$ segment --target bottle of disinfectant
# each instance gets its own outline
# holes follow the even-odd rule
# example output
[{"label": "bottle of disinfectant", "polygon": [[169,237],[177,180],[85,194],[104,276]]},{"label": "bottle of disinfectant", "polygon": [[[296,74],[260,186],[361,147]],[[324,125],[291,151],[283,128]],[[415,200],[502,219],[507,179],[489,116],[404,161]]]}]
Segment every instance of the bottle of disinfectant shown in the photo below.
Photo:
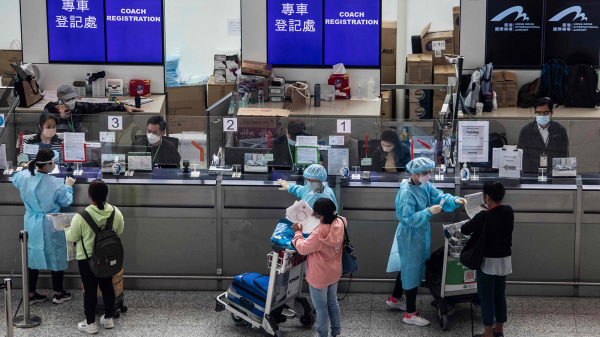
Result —
[{"label": "bottle of disinfectant", "polygon": [[468,168],[466,163],[467,162],[463,163],[463,168],[461,171],[461,180],[464,181],[468,181],[470,177],[470,173]]}]

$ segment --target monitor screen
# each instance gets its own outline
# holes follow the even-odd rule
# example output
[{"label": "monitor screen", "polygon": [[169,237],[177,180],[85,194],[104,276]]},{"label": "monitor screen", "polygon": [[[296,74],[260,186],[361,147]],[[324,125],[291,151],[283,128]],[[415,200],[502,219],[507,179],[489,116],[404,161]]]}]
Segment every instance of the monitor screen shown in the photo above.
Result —
[{"label": "monitor screen", "polygon": [[369,1],[361,0],[325,0],[325,65],[333,65],[339,63],[349,66],[379,66],[380,60],[380,2],[373,0]]},{"label": "monitor screen", "polygon": [[541,67],[542,63],[544,0],[531,0],[527,1],[517,0],[509,0],[499,1],[487,0],[486,48],[486,63],[493,62],[495,68],[530,68]]},{"label": "monitor screen", "polygon": [[334,64],[343,63],[347,66],[364,67],[378,67],[380,63],[380,34],[381,2],[377,0],[267,0],[267,62],[276,66],[305,66],[328,67]]},{"label": "monitor screen", "polygon": [[163,0],[47,0],[49,56],[49,62],[115,63],[163,64]]},{"label": "monitor screen", "polygon": [[593,66],[600,66],[600,7],[597,0],[546,0],[546,26],[545,61],[555,58],[559,58],[565,61],[568,65],[585,64],[589,64]]}]

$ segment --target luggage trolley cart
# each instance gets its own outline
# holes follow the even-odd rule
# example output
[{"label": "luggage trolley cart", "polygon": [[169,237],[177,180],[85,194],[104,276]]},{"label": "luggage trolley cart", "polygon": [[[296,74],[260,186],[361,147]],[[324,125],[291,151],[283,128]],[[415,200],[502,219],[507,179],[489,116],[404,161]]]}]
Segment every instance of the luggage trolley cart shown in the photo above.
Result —
[{"label": "luggage trolley cart", "polygon": [[[461,234],[459,229],[450,233],[446,230],[450,225],[444,225],[445,237],[444,246],[434,252],[426,263],[425,282],[435,300],[430,304],[437,308],[437,316],[438,322],[442,330],[445,331],[449,328],[448,314],[452,312],[455,304],[462,303],[470,303],[479,304],[479,300],[477,296],[476,272],[467,268],[460,263],[460,254],[469,238]],[[468,221],[464,221],[454,225],[459,228]]]},{"label": "luggage trolley cart", "polygon": [[[237,276],[228,291],[216,297],[216,312],[225,310],[229,311],[234,322],[238,325],[260,328],[266,336],[281,336],[278,325],[291,318],[299,318],[300,323],[306,327],[312,327],[317,320],[307,299],[301,296],[303,277],[303,268],[306,257],[299,254],[295,251],[273,245],[274,251],[267,255],[269,272],[267,289],[263,289],[257,279],[266,277],[253,273],[248,273]],[[245,282],[244,277],[249,278],[255,277],[248,286],[253,293],[247,298],[242,291],[238,292],[234,287],[236,282]],[[289,308],[286,303],[294,300],[294,309]],[[264,314],[261,310],[264,305]]]}]

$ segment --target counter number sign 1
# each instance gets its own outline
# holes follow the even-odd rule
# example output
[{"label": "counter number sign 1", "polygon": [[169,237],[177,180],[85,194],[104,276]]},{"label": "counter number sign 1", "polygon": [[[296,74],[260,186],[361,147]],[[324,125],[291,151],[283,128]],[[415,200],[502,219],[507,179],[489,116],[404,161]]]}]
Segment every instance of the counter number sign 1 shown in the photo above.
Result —
[{"label": "counter number sign 1", "polygon": [[238,125],[237,118],[224,118],[223,121],[223,131],[226,132],[237,132],[238,130]]},{"label": "counter number sign 1", "polygon": [[121,116],[109,116],[108,119],[108,130],[123,130],[123,117]]},{"label": "counter number sign 1", "polygon": [[338,119],[337,122],[337,133],[351,133],[351,120],[344,120]]}]

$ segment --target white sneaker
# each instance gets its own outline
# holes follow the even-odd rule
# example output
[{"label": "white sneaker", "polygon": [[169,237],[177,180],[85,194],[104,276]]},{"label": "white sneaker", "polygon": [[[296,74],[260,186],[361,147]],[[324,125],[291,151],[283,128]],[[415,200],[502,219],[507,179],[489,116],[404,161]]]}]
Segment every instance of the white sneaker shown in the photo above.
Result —
[{"label": "white sneaker", "polygon": [[386,304],[390,307],[394,309],[398,309],[404,311],[406,311],[406,304],[405,299],[403,296],[399,301],[395,301],[392,295],[387,301]]},{"label": "white sneaker", "polygon": [[114,322],[113,318],[111,318],[105,319],[105,315],[102,315],[100,319],[100,324],[106,329],[110,329],[114,328]]},{"label": "white sneaker", "polygon": [[421,316],[419,313],[416,313],[410,317],[404,316],[403,321],[404,323],[419,326],[426,326],[430,324],[430,322]]},{"label": "white sneaker", "polygon": [[98,327],[95,322],[91,324],[87,324],[87,320],[83,320],[85,321],[78,323],[78,330],[89,334],[97,334],[98,332]]}]

